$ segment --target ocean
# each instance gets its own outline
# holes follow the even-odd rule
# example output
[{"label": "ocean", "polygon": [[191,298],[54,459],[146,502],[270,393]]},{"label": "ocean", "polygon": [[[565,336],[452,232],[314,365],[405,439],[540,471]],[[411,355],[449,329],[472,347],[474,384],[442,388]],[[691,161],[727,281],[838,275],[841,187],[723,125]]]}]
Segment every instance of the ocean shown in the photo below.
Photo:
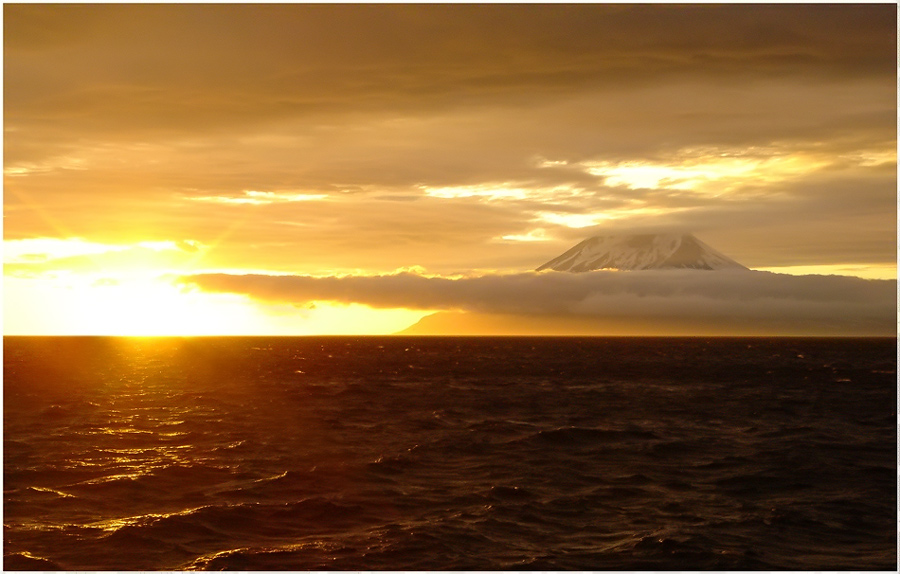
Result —
[{"label": "ocean", "polygon": [[897,570],[897,348],[895,339],[738,338],[317,337],[293,338],[4,338],[4,570]]}]

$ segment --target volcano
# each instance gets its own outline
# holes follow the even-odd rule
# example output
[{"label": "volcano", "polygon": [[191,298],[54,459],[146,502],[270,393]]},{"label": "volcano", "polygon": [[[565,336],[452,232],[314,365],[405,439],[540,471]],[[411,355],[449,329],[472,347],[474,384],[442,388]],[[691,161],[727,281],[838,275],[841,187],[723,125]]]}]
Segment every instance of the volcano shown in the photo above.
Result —
[{"label": "volcano", "polygon": [[747,268],[705,244],[691,234],[632,234],[628,235],[596,236],[583,241],[561,255],[538,267],[537,271],[548,269],[559,271],[582,272],[597,270],[615,270],[628,271],[658,269],[734,270]]}]

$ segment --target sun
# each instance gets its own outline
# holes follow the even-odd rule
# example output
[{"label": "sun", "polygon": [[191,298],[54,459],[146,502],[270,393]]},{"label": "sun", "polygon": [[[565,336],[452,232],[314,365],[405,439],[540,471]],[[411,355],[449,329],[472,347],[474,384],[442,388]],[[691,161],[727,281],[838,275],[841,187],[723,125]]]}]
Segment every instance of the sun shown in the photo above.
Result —
[{"label": "sun", "polygon": [[95,302],[93,316],[99,330],[106,334],[141,336],[233,334],[244,332],[252,328],[254,321],[252,310],[236,297],[215,297],[209,294],[183,291],[161,280],[125,282],[107,287],[93,286],[88,298]]},{"label": "sun", "polygon": [[374,309],[361,305],[338,305],[322,303],[301,306],[265,303],[240,294],[210,293],[177,283],[174,276],[148,271],[105,274],[101,276],[82,273],[53,273],[38,277],[4,276],[4,335],[157,336],[326,335],[384,335],[399,332],[418,321],[427,312],[402,309]]},{"label": "sun", "polygon": [[[356,304],[341,305],[321,301],[297,305],[260,301],[243,294],[207,292],[178,280],[182,274],[204,271],[201,267],[208,246],[196,241],[144,241],[137,243],[100,243],[77,238],[45,237],[4,241],[3,295],[4,299],[3,330],[5,335],[187,336],[250,335],[383,335],[403,331],[428,312],[403,309],[375,309]],[[242,273],[241,269],[227,269],[228,273]]]},{"label": "sun", "polygon": [[121,274],[99,278],[91,275],[70,273],[38,278],[4,277],[4,334],[100,335],[133,336],[240,334],[261,329],[263,325],[250,303],[239,296],[193,292],[182,289],[163,278],[147,273]]}]

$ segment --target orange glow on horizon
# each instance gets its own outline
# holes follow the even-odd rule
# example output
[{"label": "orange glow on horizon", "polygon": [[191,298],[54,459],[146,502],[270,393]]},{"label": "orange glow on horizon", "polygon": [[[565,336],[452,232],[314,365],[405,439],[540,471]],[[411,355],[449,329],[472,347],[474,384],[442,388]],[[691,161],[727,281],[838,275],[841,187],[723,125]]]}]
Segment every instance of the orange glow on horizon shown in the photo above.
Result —
[{"label": "orange glow on horizon", "polygon": [[[76,238],[44,238],[4,241],[4,335],[174,336],[267,335],[284,336],[321,335],[387,335],[403,332],[438,309],[373,308],[362,304],[313,301],[291,303],[267,302],[244,294],[204,291],[195,285],[178,283],[183,274],[223,272],[233,274],[287,275],[291,273],[244,269],[215,269],[200,266],[204,254],[213,248],[193,240],[98,243]],[[852,264],[756,268],[760,270],[789,275],[848,275],[871,279],[896,279],[896,266],[887,264],[851,265]],[[546,239],[543,227],[524,235],[503,237],[504,242],[539,241]],[[450,278],[454,275],[427,273],[423,267],[414,266],[398,270],[421,276]],[[364,269],[344,274],[322,270],[321,276],[342,277],[368,274]],[[549,332],[564,327],[546,322],[541,324]]]},{"label": "orange glow on horizon", "polygon": [[239,294],[207,293],[195,288],[176,284],[175,279],[181,273],[218,270],[199,268],[203,255],[213,247],[191,240],[100,243],[79,238],[42,237],[4,241],[4,335],[195,336],[248,335],[390,334],[405,329],[428,313],[403,309],[374,309],[361,305],[340,305],[318,302],[304,306],[267,304]]},{"label": "orange glow on horizon", "polygon": [[403,309],[374,309],[361,305],[338,305],[319,303],[304,306],[265,304],[237,294],[211,293],[176,285],[153,273],[119,274],[116,278],[74,273],[57,273],[35,277],[4,276],[4,335],[154,336],[301,335],[341,335],[390,334],[403,330],[428,313]]}]

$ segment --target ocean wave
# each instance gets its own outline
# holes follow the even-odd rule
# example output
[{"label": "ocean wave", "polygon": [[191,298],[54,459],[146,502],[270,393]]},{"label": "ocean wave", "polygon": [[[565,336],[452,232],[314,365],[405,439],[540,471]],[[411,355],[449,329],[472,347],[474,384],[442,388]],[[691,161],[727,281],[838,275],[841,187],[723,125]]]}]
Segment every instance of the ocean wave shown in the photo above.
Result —
[{"label": "ocean wave", "polygon": [[540,446],[549,444],[558,447],[578,447],[600,445],[608,445],[618,447],[637,442],[660,440],[659,435],[652,431],[638,429],[620,430],[571,426],[553,428],[534,432],[527,436],[510,441],[511,444],[524,446],[529,445]]},{"label": "ocean wave", "polygon": [[21,571],[40,570],[45,571],[64,570],[64,568],[57,563],[44,557],[36,556],[26,551],[5,553],[3,559],[3,571]]},{"label": "ocean wave", "polygon": [[[141,353],[118,362],[101,361],[70,382],[72,397],[34,394],[37,382],[18,374],[4,379],[5,391],[13,398],[4,414],[4,566],[26,569],[111,570],[231,569],[252,570],[587,570],[896,569],[896,420],[895,341],[615,339],[218,339],[171,341],[158,348],[135,342]],[[23,373],[53,357],[53,339],[43,343],[10,341]]]}]

